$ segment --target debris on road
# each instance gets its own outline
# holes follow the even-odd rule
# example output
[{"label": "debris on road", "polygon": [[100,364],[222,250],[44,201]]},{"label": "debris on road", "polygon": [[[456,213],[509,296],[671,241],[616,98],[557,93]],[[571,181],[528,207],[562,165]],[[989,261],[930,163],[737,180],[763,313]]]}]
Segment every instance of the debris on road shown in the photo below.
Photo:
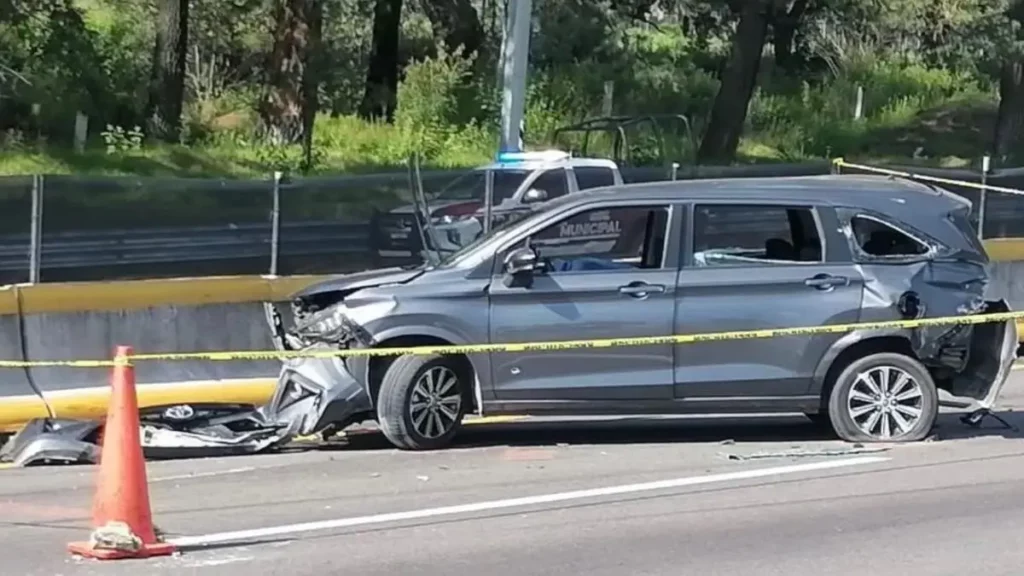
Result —
[{"label": "debris on road", "polygon": [[807,450],[799,449],[780,451],[767,451],[757,452],[750,454],[739,454],[729,453],[719,454],[730,460],[739,461],[765,459],[782,458],[815,457],[833,457],[857,455],[878,453],[890,450],[890,447],[874,447],[868,448],[861,446],[857,446],[847,449],[833,449]]},{"label": "debris on road", "polygon": [[[265,409],[244,405],[178,405],[145,409],[140,416],[140,435],[144,456],[149,460],[237,455],[258,453],[287,444],[293,437],[294,423],[276,421],[267,417]],[[0,449],[0,460],[20,467],[38,464],[69,464],[96,463],[99,455],[98,446],[103,427],[103,421],[42,418],[32,420]]]}]

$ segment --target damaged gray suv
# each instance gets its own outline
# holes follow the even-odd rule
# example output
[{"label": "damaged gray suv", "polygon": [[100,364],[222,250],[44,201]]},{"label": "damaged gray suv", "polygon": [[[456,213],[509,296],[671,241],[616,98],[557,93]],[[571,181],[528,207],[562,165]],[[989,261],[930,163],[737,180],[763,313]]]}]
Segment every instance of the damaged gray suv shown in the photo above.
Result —
[{"label": "damaged gray suv", "polygon": [[[621,338],[792,327],[1005,312],[1007,302],[985,300],[988,258],[970,223],[971,203],[947,191],[904,180],[862,175],[662,182],[597,189],[552,200],[542,210],[496,229],[441,262],[416,268],[376,270],[338,277],[298,292],[287,322],[275,311],[274,324],[278,346],[294,350],[327,350]],[[291,434],[325,433],[372,418],[394,445],[406,449],[436,449],[451,443],[465,415],[558,415],[801,412],[832,427],[840,438],[856,442],[921,440],[934,426],[943,390],[957,405],[982,415],[991,409],[1010,371],[1017,347],[1016,324],[1011,322],[878,330],[763,339],[530,352],[298,359],[286,361],[267,414],[289,424]]]}]

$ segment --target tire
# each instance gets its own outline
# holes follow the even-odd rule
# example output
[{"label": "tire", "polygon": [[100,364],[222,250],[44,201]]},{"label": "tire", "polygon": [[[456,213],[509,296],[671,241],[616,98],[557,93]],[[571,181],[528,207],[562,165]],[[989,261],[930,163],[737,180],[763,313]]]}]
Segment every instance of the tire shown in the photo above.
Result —
[{"label": "tire", "polygon": [[[938,393],[932,377],[925,367],[915,359],[899,353],[877,353],[858,359],[846,367],[835,381],[829,396],[828,415],[836,434],[845,441],[862,443],[883,442],[913,442],[922,440],[931,432],[938,414]],[[889,376],[889,393],[887,398],[882,386],[887,368]],[[884,433],[887,424],[889,435]],[[899,393],[892,392],[895,387]]]},{"label": "tire", "polygon": [[[406,450],[433,450],[448,446],[460,428],[468,403],[466,377],[449,357],[439,355],[421,356],[406,355],[398,358],[390,365],[384,376],[378,397],[377,412],[380,429],[387,439],[396,447]],[[429,390],[430,382],[434,381],[435,391],[447,385],[447,376],[440,378],[446,374],[454,375],[455,381],[451,389],[445,389],[438,395],[442,401],[432,400],[422,392]],[[413,408],[414,396],[418,404],[428,404],[428,414],[420,420],[423,410],[418,411]],[[435,416],[439,418],[442,426],[438,426]]]}]

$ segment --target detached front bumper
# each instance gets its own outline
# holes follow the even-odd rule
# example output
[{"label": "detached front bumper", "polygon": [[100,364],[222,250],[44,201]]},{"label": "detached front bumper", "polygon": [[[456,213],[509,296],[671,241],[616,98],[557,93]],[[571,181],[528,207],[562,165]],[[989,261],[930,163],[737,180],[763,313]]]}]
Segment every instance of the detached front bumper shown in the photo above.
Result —
[{"label": "detached front bumper", "polygon": [[[301,358],[287,360],[282,367],[275,392],[269,403],[259,409],[268,422],[278,422],[287,426],[285,434],[291,437],[318,433],[331,428],[341,429],[349,424],[359,415],[368,412],[373,408],[363,385],[354,378],[341,358]],[[309,348],[311,350],[331,350],[326,344]]]}]

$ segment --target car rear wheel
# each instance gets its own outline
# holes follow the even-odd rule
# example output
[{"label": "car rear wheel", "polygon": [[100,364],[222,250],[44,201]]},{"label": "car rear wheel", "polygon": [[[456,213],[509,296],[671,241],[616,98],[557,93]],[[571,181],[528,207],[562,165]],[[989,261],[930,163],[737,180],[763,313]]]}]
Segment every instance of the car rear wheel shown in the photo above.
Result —
[{"label": "car rear wheel", "polygon": [[398,448],[410,450],[426,450],[442,448],[449,444],[459,429],[466,409],[464,376],[450,358],[439,355],[417,356],[408,355],[397,358],[390,366],[384,376],[378,398],[378,418],[381,430],[387,439]]},{"label": "car rear wheel", "polygon": [[896,353],[879,353],[867,356],[852,363],[842,371],[831,390],[829,401],[829,416],[834,430],[841,439],[852,442],[917,442],[927,436],[933,427],[938,413],[938,393],[932,377],[924,366],[915,359]]}]

